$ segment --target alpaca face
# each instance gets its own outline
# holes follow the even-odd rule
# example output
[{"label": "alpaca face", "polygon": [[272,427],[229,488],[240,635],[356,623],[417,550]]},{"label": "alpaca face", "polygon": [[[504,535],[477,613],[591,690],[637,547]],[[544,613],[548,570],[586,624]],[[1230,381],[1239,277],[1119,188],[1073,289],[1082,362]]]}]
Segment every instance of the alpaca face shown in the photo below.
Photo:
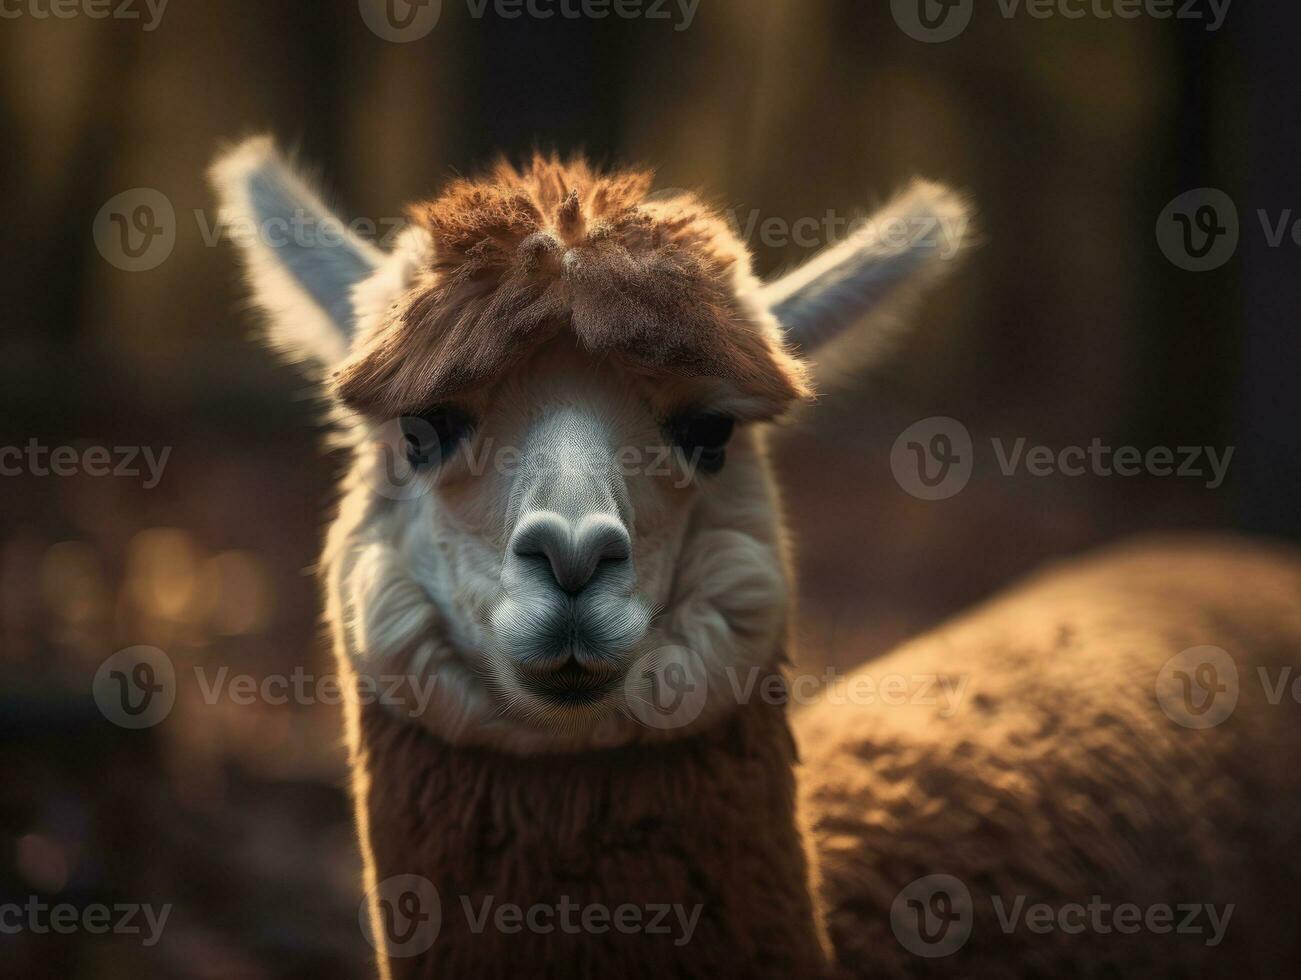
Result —
[{"label": "alpaca face", "polygon": [[[563,338],[540,348],[499,383],[396,425],[381,426],[357,448],[357,475],[327,552],[331,591],[339,595],[349,654],[376,674],[377,690],[392,674],[429,678],[433,692],[428,703],[411,696],[400,705],[448,738],[526,751],[613,744],[665,734],[647,727],[630,710],[630,700],[644,700],[652,677],[676,664],[704,688],[732,689],[728,673],[766,664],[784,626],[786,582],[772,491],[753,426],[733,419],[746,402],[725,385],[688,380],[668,385],[602,363]],[[408,456],[401,494],[391,493],[394,451]],[[707,705],[685,722],[701,724],[714,709]]]},{"label": "alpaca face", "polygon": [[[439,416],[455,415],[459,430],[433,455],[412,441],[419,463],[434,499],[428,506],[409,508],[408,521],[429,520],[443,566],[440,578],[452,584],[448,613],[462,632],[482,639],[470,655],[504,715],[547,730],[594,724],[625,707],[628,667],[667,643],[663,630],[651,627],[675,619],[673,587],[691,518],[703,494],[726,511],[728,453],[741,456],[740,472],[757,477],[749,432],[732,441],[735,425],[726,388],[685,382],[667,386],[607,365],[562,339],[544,346],[495,387],[466,396],[456,407],[430,413],[430,431]],[[761,549],[773,587],[782,579],[778,555],[772,547]],[[761,646],[772,641],[771,628],[758,637]]]},{"label": "alpaca face", "polygon": [[[308,227],[308,236],[244,236],[245,261],[255,300],[269,315],[269,344],[319,374],[353,463],[323,557],[328,615],[339,655],[359,676],[359,690],[450,741],[523,753],[574,750],[689,734],[735,708],[739,690],[782,659],[787,587],[778,509],[765,457],[764,425],[810,394],[808,354],[843,371],[853,355],[872,351],[903,305],[942,271],[966,228],[966,207],[945,189],[918,183],[842,244],[766,286],[752,275],[746,249],[719,215],[690,194],[655,197],[646,172],[601,174],[581,163],[538,159],[522,171],[503,165],[483,181],[456,181],[438,200],[412,210],[415,223],[388,255],[351,235],[264,140],[252,140],[222,158],[212,171],[233,227]],[[640,710],[659,677],[697,694],[690,715],[655,724]]]}]

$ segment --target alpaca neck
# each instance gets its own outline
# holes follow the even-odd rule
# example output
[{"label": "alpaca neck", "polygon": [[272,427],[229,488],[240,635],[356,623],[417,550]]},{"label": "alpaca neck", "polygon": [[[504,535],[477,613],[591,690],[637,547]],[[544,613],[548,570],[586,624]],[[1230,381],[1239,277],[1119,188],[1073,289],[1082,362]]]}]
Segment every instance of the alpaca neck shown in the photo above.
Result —
[{"label": "alpaca neck", "polygon": [[783,706],[756,699],[700,734],[675,741],[576,754],[522,758],[479,748],[457,747],[372,705],[352,706],[351,730],[358,811],[373,897],[392,899],[377,884],[402,874],[427,879],[437,891],[442,923],[427,950],[397,947],[385,976],[518,976],[522,964],[530,974],[627,978],[673,976],[812,976],[821,969],[823,953],[810,896],[808,866],[795,815],[794,747]]}]

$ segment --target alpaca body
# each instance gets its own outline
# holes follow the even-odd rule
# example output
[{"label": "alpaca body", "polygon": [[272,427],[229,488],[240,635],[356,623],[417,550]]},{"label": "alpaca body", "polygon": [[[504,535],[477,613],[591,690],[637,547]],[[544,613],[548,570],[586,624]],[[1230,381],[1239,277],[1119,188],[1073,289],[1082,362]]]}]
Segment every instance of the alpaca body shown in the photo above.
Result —
[{"label": "alpaca body", "polygon": [[[1042,573],[984,606],[862,668],[863,674],[966,678],[965,694],[957,711],[940,706],[814,706],[794,718],[802,756],[801,795],[820,862],[822,911],[845,976],[1125,976],[1286,975],[1301,953],[1294,925],[1294,890],[1301,877],[1301,730],[1298,706],[1287,693],[1301,659],[1301,562],[1296,554],[1232,539],[1195,536],[1145,539]],[[891,909],[908,883],[930,875],[950,875],[971,892],[970,937],[949,955],[931,960],[907,950],[892,931]],[[1236,665],[1236,680],[1220,665],[1221,698],[1238,698],[1233,713],[1212,727],[1189,729],[1166,713],[1187,720],[1169,660],[1202,644],[1222,648]],[[1176,906],[1172,927],[1203,905],[1186,932],[1119,931],[1109,912],[1074,935],[1056,926],[1032,929],[1012,912],[1043,903],[1055,911],[1095,898],[1111,906]],[[913,913],[899,907],[904,931],[916,928]],[[1212,917],[1228,918],[1217,942]]]}]

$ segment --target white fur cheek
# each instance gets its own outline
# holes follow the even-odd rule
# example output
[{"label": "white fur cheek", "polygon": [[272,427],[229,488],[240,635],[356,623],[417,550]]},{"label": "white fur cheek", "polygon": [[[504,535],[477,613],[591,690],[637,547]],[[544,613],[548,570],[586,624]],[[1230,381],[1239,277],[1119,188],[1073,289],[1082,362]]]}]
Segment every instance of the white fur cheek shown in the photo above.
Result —
[{"label": "white fur cheek", "polygon": [[686,544],[687,512],[671,526],[665,527],[659,539],[640,533],[633,546],[633,560],[636,578],[636,590],[639,596],[655,610],[666,610],[672,602],[677,569],[682,551]]},{"label": "white fur cheek", "polygon": [[498,710],[476,669],[462,660],[446,640],[447,624],[422,584],[414,578],[400,550],[388,544],[372,543],[358,546],[340,583],[346,648],[365,686],[363,696],[376,697],[385,708],[404,718],[421,724],[450,741],[461,741],[492,726]]},{"label": "white fur cheek", "polygon": [[428,567],[428,593],[441,605],[449,637],[461,650],[484,651],[490,640],[488,622],[501,594],[500,573],[502,556],[480,537],[448,525],[441,514],[435,513],[430,523],[430,543],[423,553],[412,552],[413,561]]},{"label": "white fur cheek", "polygon": [[348,621],[349,632],[353,642],[350,647],[361,662],[377,665],[396,659],[431,632],[434,626],[434,609],[424,591],[398,564],[396,552],[390,547],[380,544],[370,544],[359,549],[351,574],[344,583],[346,606],[352,614]]},{"label": "white fur cheek", "polygon": [[709,680],[711,696],[708,714],[712,718],[727,710],[737,676],[772,664],[785,626],[787,586],[782,559],[774,547],[738,530],[707,531],[693,538],[681,556],[676,590],[682,598],[666,612],[663,629],[668,642],[686,647],[700,659]]}]

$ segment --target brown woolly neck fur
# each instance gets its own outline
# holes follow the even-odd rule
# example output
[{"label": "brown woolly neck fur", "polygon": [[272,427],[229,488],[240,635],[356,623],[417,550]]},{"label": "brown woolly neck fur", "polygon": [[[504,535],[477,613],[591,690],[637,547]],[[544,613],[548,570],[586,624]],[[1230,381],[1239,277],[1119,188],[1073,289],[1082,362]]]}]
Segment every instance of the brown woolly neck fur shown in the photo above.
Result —
[{"label": "brown woolly neck fur", "polygon": [[[576,978],[749,977],[812,977],[824,972],[825,956],[812,905],[808,866],[795,814],[795,748],[783,706],[756,700],[701,735],[672,742],[574,755],[524,758],[451,745],[373,704],[350,707],[359,825],[368,844],[368,884],[411,873],[432,880],[441,901],[441,927],[432,949],[420,956],[380,958],[383,977],[572,977]],[[503,933],[492,918],[500,905],[559,907],[564,901],[581,907],[600,906],[613,916],[621,906],[637,906],[645,924],[661,913],[663,933],[560,929],[538,935],[526,927]],[[686,943],[677,910],[698,917]],[[487,925],[477,935],[470,926],[492,898]]]}]

